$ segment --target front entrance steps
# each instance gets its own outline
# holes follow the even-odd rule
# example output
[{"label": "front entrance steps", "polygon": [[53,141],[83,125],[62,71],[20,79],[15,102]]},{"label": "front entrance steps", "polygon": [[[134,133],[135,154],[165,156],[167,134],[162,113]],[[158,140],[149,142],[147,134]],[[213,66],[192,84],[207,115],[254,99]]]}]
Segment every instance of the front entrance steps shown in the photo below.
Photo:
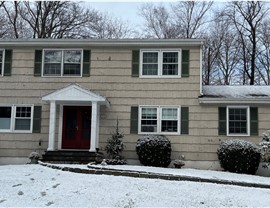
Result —
[{"label": "front entrance steps", "polygon": [[42,161],[45,162],[55,163],[66,164],[87,164],[91,162],[101,162],[104,157],[102,153],[91,152],[87,151],[46,151],[42,156]]}]

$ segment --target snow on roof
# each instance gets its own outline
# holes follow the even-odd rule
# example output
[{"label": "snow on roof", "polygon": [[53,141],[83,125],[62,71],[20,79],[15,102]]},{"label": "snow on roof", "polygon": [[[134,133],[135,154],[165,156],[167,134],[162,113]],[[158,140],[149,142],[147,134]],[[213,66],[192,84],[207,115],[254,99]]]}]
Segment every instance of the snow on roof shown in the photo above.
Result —
[{"label": "snow on roof", "polygon": [[239,99],[248,99],[252,98],[261,99],[269,99],[270,97],[270,86],[203,86],[203,93],[202,98],[220,98]]}]

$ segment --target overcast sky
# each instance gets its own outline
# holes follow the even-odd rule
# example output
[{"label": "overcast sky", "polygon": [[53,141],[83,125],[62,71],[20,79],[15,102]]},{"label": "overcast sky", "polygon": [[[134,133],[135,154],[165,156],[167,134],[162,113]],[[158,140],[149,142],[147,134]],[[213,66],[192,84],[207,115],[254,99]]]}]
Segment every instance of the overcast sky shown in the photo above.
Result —
[{"label": "overcast sky", "polygon": [[[130,24],[135,26],[139,24],[141,25],[143,20],[138,14],[139,10],[139,9],[143,4],[147,2],[151,2],[155,4],[159,4],[162,3],[157,1],[151,0],[146,1],[148,0],[143,1],[138,0],[124,1],[110,0],[92,1],[90,0],[86,2],[89,6],[100,11],[104,11],[107,12],[112,15],[120,18],[124,21],[128,21]],[[177,1],[170,0],[172,1],[170,1],[162,2],[163,5],[169,5],[172,3]]]}]

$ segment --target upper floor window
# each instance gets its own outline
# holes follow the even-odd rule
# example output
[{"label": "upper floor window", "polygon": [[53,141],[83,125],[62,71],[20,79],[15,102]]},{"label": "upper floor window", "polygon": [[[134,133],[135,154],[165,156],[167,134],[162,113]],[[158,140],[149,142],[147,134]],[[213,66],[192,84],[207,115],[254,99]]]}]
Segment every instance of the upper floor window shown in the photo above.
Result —
[{"label": "upper floor window", "polygon": [[3,132],[31,132],[32,130],[33,110],[33,106],[0,106],[0,131]]},{"label": "upper floor window", "polygon": [[249,107],[233,107],[229,106],[227,109],[227,117],[228,127],[227,132],[228,130],[228,135],[249,135],[249,125],[250,127],[249,120]]},{"label": "upper floor window", "polygon": [[51,50],[46,50],[45,48],[44,52],[43,71],[43,75],[46,76],[81,76],[82,74],[82,50],[71,49],[69,50],[57,50],[59,49]]},{"label": "upper floor window", "polygon": [[143,77],[180,77],[180,50],[141,50],[141,56],[140,60],[142,60],[140,64],[140,75]]},{"label": "upper floor window", "polygon": [[0,76],[3,75],[3,70],[4,66],[3,68],[4,62],[4,50],[1,50],[0,48]]},{"label": "upper floor window", "polygon": [[140,133],[152,133],[175,134],[179,134],[180,132],[179,126],[180,122],[180,109],[179,107],[161,106],[163,107],[157,106],[159,107],[153,106],[141,106],[140,109],[140,117],[139,115],[140,121]]}]

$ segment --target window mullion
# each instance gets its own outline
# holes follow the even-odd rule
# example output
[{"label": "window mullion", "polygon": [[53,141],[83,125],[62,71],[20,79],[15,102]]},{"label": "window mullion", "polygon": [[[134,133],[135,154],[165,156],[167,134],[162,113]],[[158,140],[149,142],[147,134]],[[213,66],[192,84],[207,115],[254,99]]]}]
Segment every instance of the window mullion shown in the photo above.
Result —
[{"label": "window mullion", "polygon": [[12,127],[11,131],[13,132],[15,129],[15,122],[16,110],[16,106],[13,105],[12,107],[11,118],[11,127]]},{"label": "window mullion", "polygon": [[162,109],[161,107],[157,107],[157,121],[158,129],[157,133],[161,134],[159,133],[161,133],[161,129],[162,115],[161,116],[162,112],[161,108]]},{"label": "window mullion", "polygon": [[61,76],[64,76],[64,50],[62,50],[61,53],[62,57],[61,62]]},{"label": "window mullion", "polygon": [[157,76],[162,76],[162,68],[163,60],[162,62],[163,56],[163,51],[160,50],[158,53],[158,58],[159,56],[158,62],[159,60],[158,65],[158,73],[159,75]]}]

